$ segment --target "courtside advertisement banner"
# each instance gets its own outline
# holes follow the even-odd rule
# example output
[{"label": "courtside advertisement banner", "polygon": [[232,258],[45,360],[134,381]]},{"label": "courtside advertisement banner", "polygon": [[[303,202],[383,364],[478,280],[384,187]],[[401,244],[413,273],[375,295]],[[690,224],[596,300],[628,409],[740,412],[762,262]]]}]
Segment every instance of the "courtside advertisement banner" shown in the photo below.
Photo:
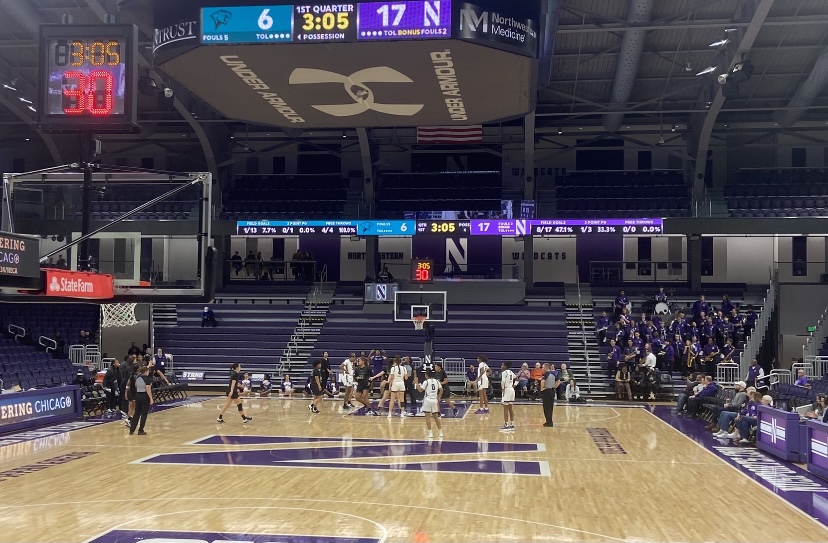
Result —
[{"label": "courtside advertisement banner", "polygon": [[53,297],[62,297],[92,299],[110,299],[114,297],[114,279],[113,275],[91,273],[87,272],[45,269],[45,295]]}]

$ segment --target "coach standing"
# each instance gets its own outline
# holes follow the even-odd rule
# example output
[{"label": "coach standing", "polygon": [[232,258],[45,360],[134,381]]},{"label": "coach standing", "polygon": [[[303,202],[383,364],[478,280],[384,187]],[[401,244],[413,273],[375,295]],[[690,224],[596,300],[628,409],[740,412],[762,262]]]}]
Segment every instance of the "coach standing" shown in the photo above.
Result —
[{"label": "coach standing", "polygon": [[134,434],[137,426],[139,435],[146,435],[144,429],[149,411],[150,407],[154,402],[151,386],[152,381],[149,377],[149,368],[145,366],[141,367],[139,375],[135,379],[135,388],[134,392],[135,402],[135,410],[130,427],[130,435]]},{"label": "coach standing", "polygon": [[543,378],[541,381],[541,390],[544,415],[546,420],[543,426],[548,427],[553,427],[553,413],[556,394],[556,390],[560,384],[557,373],[551,369],[550,364],[547,363],[543,365]]}]

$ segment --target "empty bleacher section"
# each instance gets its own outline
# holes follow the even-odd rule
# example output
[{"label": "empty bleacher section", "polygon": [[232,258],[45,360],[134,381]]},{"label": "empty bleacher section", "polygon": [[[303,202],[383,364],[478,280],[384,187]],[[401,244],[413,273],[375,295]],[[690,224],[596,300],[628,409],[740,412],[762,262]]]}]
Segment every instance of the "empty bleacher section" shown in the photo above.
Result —
[{"label": "empty bleacher section", "polygon": [[346,203],[349,180],[337,174],[318,174],[294,175],[273,174],[269,175],[240,175],[235,178],[233,188],[226,194],[223,217],[242,220],[262,218],[263,213],[272,219],[304,218],[309,219],[334,219],[341,216]]},{"label": "empty bleacher section", "polygon": [[76,371],[68,359],[55,359],[49,354],[36,350],[34,346],[20,344],[18,341],[6,338],[0,338],[0,379],[3,389],[8,389],[19,385],[22,389],[41,388],[74,383]]},{"label": "empty bleacher section", "polygon": [[2,303],[0,307],[0,323],[3,333],[18,336],[23,335],[23,341],[38,344],[41,336],[53,339],[57,339],[58,332],[65,343],[66,353],[69,346],[78,342],[80,330],[90,332],[90,341],[94,343],[99,327],[100,312],[98,304],[66,304],[54,303],[48,304],[26,303]]},{"label": "empty bleacher section", "polygon": [[806,168],[794,168],[790,169],[745,169],[729,176],[729,180],[725,190],[725,196],[730,215],[734,217],[794,217],[825,216],[828,212],[828,177],[825,170]]},{"label": "empty bleacher section", "polygon": [[681,172],[666,171],[664,172],[573,172],[556,177],[557,216],[563,218],[586,217],[590,216],[608,218],[639,216],[680,217],[690,217],[691,200]]},{"label": "empty bleacher section", "polygon": [[204,373],[203,377],[190,384],[204,384],[219,385],[225,383],[231,363],[238,361],[245,372],[275,374],[281,358],[302,316],[306,294],[277,297],[240,293],[221,295],[213,306],[218,327],[201,327],[202,304],[177,304],[176,309],[176,323],[173,327],[157,323],[154,327],[155,347],[160,347],[173,356],[175,373],[180,376],[183,372]]},{"label": "empty bleacher section", "polygon": [[455,210],[499,210],[501,206],[501,173],[497,171],[469,171],[446,173],[383,173],[380,177],[379,189],[377,194],[378,212],[385,217],[399,217],[400,213],[408,211]]},{"label": "empty bleacher section", "polygon": [[[127,212],[171,190],[180,184],[175,182],[168,184],[157,184],[138,186],[123,186],[115,185],[107,186],[106,190],[93,194],[98,198],[92,202],[91,207],[93,220],[113,220]],[[186,220],[194,210],[200,195],[198,187],[190,187],[169,200],[164,200],[145,210],[132,216],[131,220]],[[81,219],[81,211],[78,207],[73,214],[75,219]]]},{"label": "empty bleacher section", "polygon": [[[493,370],[499,370],[501,362],[508,361],[518,368],[521,362],[533,363],[539,361],[568,362],[567,336],[563,307],[491,306],[448,306],[448,322],[435,324],[435,357],[450,359],[466,359],[465,365],[474,364],[477,355],[486,355]],[[423,332],[416,332],[410,323],[393,322],[390,314],[373,314],[364,312],[361,306],[349,305],[332,305],[310,359],[320,358],[327,350],[335,368],[351,352],[369,351],[376,348],[384,349],[389,356],[422,356],[424,339]]]}]

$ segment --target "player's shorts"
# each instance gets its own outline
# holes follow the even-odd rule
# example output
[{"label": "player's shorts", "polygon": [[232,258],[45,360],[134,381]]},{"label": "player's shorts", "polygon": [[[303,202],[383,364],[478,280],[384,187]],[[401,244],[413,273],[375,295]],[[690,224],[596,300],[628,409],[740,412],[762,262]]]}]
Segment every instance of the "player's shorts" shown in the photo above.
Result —
[{"label": "player's shorts", "polygon": [[354,380],[352,375],[343,374],[342,377],[342,382],[343,386],[347,387],[351,387],[354,386]]},{"label": "player's shorts", "polygon": [[422,412],[427,413],[439,413],[439,407],[437,399],[424,398],[422,408]]},{"label": "player's shorts", "polygon": [[360,393],[370,389],[372,384],[368,383],[369,384],[358,383],[357,386],[357,392]]},{"label": "player's shorts", "polygon": [[481,389],[487,389],[489,386],[489,381],[487,375],[482,375],[478,383],[478,388]]},{"label": "player's shorts", "polygon": [[311,385],[311,394],[315,397],[323,396],[322,389],[318,387],[314,384],[315,385]]},{"label": "player's shorts", "polygon": [[239,391],[237,387],[233,392],[231,396],[230,395],[231,399],[238,399],[239,397]]},{"label": "player's shorts", "polygon": [[285,387],[284,389],[284,393],[288,394],[293,392],[293,387]]},{"label": "player's shorts", "polygon": [[395,380],[391,385],[391,389],[390,387],[391,392],[405,392],[406,388],[405,383],[402,379],[395,379]]},{"label": "player's shorts", "polygon": [[510,403],[514,402],[515,398],[515,392],[514,388],[507,388],[503,390],[502,403]]}]

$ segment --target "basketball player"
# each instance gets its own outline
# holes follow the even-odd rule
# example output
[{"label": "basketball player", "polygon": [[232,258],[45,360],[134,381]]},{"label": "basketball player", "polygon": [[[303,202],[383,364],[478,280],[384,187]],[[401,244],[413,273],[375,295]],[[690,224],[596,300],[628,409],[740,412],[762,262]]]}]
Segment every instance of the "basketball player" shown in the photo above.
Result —
[{"label": "basketball player", "polygon": [[425,416],[427,431],[427,439],[433,439],[431,424],[433,418],[438,430],[438,437],[442,439],[443,435],[439,413],[439,396],[443,388],[434,376],[433,371],[427,371],[425,382],[418,384],[419,391],[423,393],[423,402],[422,411]]},{"label": "basketball player", "polygon": [[245,415],[243,406],[239,396],[241,388],[241,382],[244,378],[239,362],[235,362],[231,367],[230,374],[230,379],[226,395],[227,399],[217,419],[217,423],[224,423],[223,415],[229,407],[231,403],[235,404],[244,424],[253,420],[252,418]]},{"label": "basketball player", "polygon": [[380,380],[380,393],[381,397],[375,411],[379,412],[382,408],[385,402],[390,399],[391,394],[390,387],[390,379],[391,369],[393,365],[393,361],[388,361],[383,369],[377,374],[376,378]]},{"label": "basketball player", "polygon": [[137,363],[133,363],[131,366],[131,374],[127,381],[127,385],[125,391],[125,396],[127,404],[127,414],[124,420],[125,427],[130,427],[132,418],[134,417],[135,409],[135,395],[132,390],[135,380],[139,375],[141,366]]},{"label": "basketball player", "polygon": [[310,390],[313,397],[312,403],[307,408],[314,413],[319,413],[318,405],[322,401],[323,395],[321,364],[321,360],[316,360],[313,364],[313,371],[310,380]]},{"label": "basketball player", "polygon": [[458,414],[458,410],[454,402],[450,399],[451,393],[449,380],[447,374],[443,368],[442,362],[437,361],[434,365],[435,369],[434,373],[436,378],[440,383],[442,387],[442,393],[439,400],[445,400],[447,406],[453,410],[453,414],[456,418]]},{"label": "basketball player", "polygon": [[358,365],[356,373],[357,392],[356,396],[356,400],[363,404],[367,414],[373,416],[379,416],[378,412],[371,409],[370,393],[374,379],[378,376],[373,375],[372,367],[369,363],[367,358],[362,357],[358,359]]},{"label": "basketball player", "polygon": [[487,358],[482,355],[478,357],[478,363],[477,382],[480,407],[474,414],[488,414],[488,399],[489,377],[490,369],[487,363]]},{"label": "basketball player", "polygon": [[352,352],[346,360],[341,364],[340,369],[342,373],[342,383],[345,388],[343,408],[346,409],[352,409],[354,406],[349,402],[353,396],[354,380],[354,375],[356,360],[356,355]]},{"label": "basketball player", "polygon": [[328,384],[332,373],[331,368],[330,362],[328,358],[328,353],[326,350],[323,355],[320,361],[321,363],[321,367],[322,383],[323,393],[327,394],[329,397],[333,397],[335,395],[330,391],[328,389]]},{"label": "basketball player", "polygon": [[401,358],[398,355],[393,361],[388,375],[389,383],[390,397],[388,413],[388,419],[393,416],[394,404],[395,400],[400,410],[400,418],[408,415],[407,411],[403,408],[403,404],[406,387],[406,381],[408,377],[405,368],[403,367]]},{"label": "basketball player", "polygon": [[501,369],[501,381],[502,399],[504,419],[504,426],[499,430],[504,431],[514,431],[514,418],[513,403],[515,399],[515,392],[514,387],[517,377],[511,369],[511,362],[503,362]]}]

